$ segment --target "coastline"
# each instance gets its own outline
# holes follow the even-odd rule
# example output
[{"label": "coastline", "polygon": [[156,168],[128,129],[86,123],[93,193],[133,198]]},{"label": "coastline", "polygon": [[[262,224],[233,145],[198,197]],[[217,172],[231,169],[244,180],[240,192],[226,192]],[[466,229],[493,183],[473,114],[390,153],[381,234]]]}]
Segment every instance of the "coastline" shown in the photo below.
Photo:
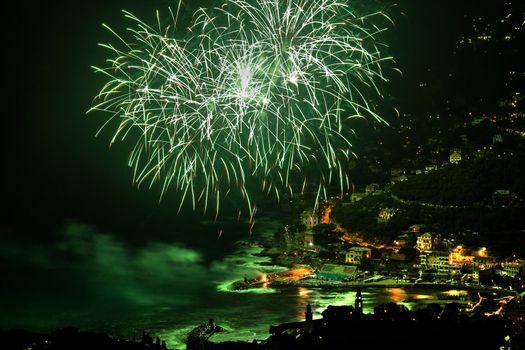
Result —
[{"label": "coastline", "polygon": [[[362,281],[334,281],[309,277],[304,279],[283,281],[270,281],[266,286],[280,288],[287,288],[291,287],[298,288],[358,288],[406,288],[404,289],[418,288],[444,290],[465,290],[471,292],[490,292],[500,294],[515,294],[515,291],[501,288],[483,285],[471,285],[431,282],[414,282],[402,281],[387,278],[377,281],[364,282]],[[269,240],[259,240],[259,244],[262,250],[254,255],[267,258],[269,259],[268,265],[275,266],[275,265],[290,269],[295,266],[304,264],[309,265],[309,262],[298,259],[291,256],[283,257],[282,251],[272,246]],[[259,288],[263,288],[262,284]]]},{"label": "coastline", "polygon": [[394,280],[390,280],[374,282],[370,282],[352,281],[348,282],[338,281],[332,281],[309,279],[304,279],[299,281],[287,282],[282,282],[278,281],[270,282],[269,285],[275,287],[292,287],[315,288],[398,288],[417,288],[440,289],[457,289],[473,291],[483,291],[501,293],[512,293],[513,291],[486,286],[478,285],[463,285],[440,283],[425,282],[421,283],[403,282],[398,282]]}]

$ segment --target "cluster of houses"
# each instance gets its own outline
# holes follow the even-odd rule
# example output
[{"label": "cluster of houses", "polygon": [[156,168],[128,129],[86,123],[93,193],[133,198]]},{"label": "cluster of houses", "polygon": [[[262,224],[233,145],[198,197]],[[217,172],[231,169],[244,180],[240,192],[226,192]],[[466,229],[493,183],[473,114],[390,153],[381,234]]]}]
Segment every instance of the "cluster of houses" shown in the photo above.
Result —
[{"label": "cluster of houses", "polygon": [[[322,216],[311,210],[305,210],[301,215],[301,222],[305,230],[294,235],[287,235],[288,245],[292,247],[309,253],[313,256],[317,256],[321,250],[331,250],[335,260],[324,260],[318,267],[317,277],[332,280],[351,280],[357,277],[364,263],[368,262],[366,269],[374,270],[373,266],[380,264],[384,266],[384,261],[399,262],[403,263],[413,271],[417,271],[418,275],[416,279],[422,281],[433,281],[475,285],[493,283],[494,275],[514,280],[512,287],[522,290],[525,286],[524,271],[525,261],[514,257],[503,261],[489,255],[488,250],[484,247],[476,249],[469,249],[429,232],[424,232],[422,225],[413,225],[407,233],[398,237],[391,246],[386,246],[379,248],[365,242],[350,244],[342,238],[340,244],[330,245],[319,244],[321,233],[313,228],[322,223]],[[415,252],[415,258],[410,259],[400,250],[405,247]],[[377,248],[379,251],[372,258],[373,248]]]},{"label": "cluster of houses", "polygon": [[436,243],[439,239],[439,235],[433,236],[431,233],[427,232],[417,236],[416,248],[420,251],[419,260],[419,266],[422,276],[424,273],[433,274],[435,279],[441,279],[458,280],[463,283],[477,284],[481,284],[480,276],[485,275],[485,283],[491,283],[495,274],[505,278],[510,278],[515,280],[514,287],[522,289],[521,277],[524,273],[525,261],[515,257],[509,258],[502,261],[494,257],[489,255],[488,250],[484,247],[476,249],[467,249],[460,245],[454,247],[446,250],[435,250]]}]

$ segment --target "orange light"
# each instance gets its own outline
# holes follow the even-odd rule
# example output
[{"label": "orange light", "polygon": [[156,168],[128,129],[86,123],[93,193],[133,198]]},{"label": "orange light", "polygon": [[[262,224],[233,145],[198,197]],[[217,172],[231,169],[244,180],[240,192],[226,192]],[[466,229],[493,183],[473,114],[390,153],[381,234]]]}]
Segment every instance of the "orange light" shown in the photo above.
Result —
[{"label": "orange light", "polygon": [[268,282],[268,278],[266,273],[264,273],[261,275],[260,282],[264,283]]},{"label": "orange light", "polygon": [[416,294],[412,296],[414,299],[421,300],[428,299],[432,299],[432,295],[418,294]]},{"label": "orange light", "polygon": [[332,207],[331,206],[327,206],[324,210],[321,220],[321,223],[328,224],[330,224],[330,216],[332,209]]},{"label": "orange light", "polygon": [[483,247],[478,250],[478,256],[483,257],[488,257],[488,250],[484,247]]},{"label": "orange light", "polygon": [[299,295],[299,297],[303,299],[308,298],[308,295],[310,292],[308,289],[303,287],[299,287],[298,291]]},{"label": "orange light", "polygon": [[404,289],[400,288],[388,288],[389,296],[392,302],[401,302],[406,299],[406,293]]}]

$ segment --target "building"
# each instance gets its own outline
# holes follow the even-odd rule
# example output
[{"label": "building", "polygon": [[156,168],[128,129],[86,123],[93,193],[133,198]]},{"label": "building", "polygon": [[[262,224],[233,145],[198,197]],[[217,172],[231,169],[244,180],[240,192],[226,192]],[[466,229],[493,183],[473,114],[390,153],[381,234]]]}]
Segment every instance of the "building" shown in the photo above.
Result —
[{"label": "building", "polygon": [[371,255],[371,249],[366,247],[362,247],[361,246],[357,247],[352,247],[345,255],[345,262],[351,264],[360,264],[362,260],[370,259]]},{"label": "building", "polygon": [[304,245],[306,248],[310,248],[314,247],[315,243],[314,233],[313,231],[309,229],[310,230],[306,230],[304,234]]},{"label": "building", "polygon": [[436,270],[438,274],[449,274],[450,270],[449,265],[448,254],[447,252],[431,251],[425,251],[420,254],[420,265],[422,269],[432,270]]},{"label": "building", "polygon": [[307,229],[310,229],[315,226],[319,224],[319,218],[317,214],[314,210],[305,210],[300,214],[301,223],[306,226]]},{"label": "building", "polygon": [[458,246],[452,250],[449,255],[449,264],[452,265],[460,265],[458,266],[467,265],[472,265],[475,257],[473,255],[469,255],[462,246]]},{"label": "building", "polygon": [[488,269],[493,268],[498,264],[496,259],[495,257],[491,257],[475,256],[472,265],[474,269],[479,270],[484,270]]},{"label": "building", "polygon": [[524,273],[525,261],[523,260],[518,259],[513,261],[507,262],[502,263],[503,272],[507,275],[514,278],[515,277],[519,274]]},{"label": "building", "polygon": [[417,233],[421,232],[422,229],[424,229],[424,225],[420,224],[414,224],[416,225],[411,225],[409,229],[411,233]]},{"label": "building", "polygon": [[418,250],[423,251],[428,251],[432,250],[433,246],[432,235],[428,232],[418,236],[416,245]]},{"label": "building", "polygon": [[492,143],[494,144],[501,143],[503,142],[503,138],[501,134],[496,134],[493,136]]},{"label": "building", "polygon": [[432,171],[437,170],[437,165],[435,164],[429,164],[431,165],[426,165],[425,168],[424,172],[427,173]]},{"label": "building", "polygon": [[396,214],[397,210],[398,209],[390,208],[382,208],[379,213],[378,215],[377,222],[380,223],[386,223]]},{"label": "building", "polygon": [[352,306],[348,305],[343,305],[339,306],[329,305],[322,313],[322,321],[325,323],[338,324],[349,321],[357,311]]},{"label": "building", "polygon": [[450,153],[450,158],[449,156],[450,162],[450,163],[455,164],[459,163],[462,159],[461,152],[461,150],[457,148],[451,148]]},{"label": "building", "polygon": [[479,277],[479,271],[475,270],[474,269],[471,273],[467,273],[462,275],[461,279],[462,283],[468,283],[476,285],[478,285],[480,284]]}]

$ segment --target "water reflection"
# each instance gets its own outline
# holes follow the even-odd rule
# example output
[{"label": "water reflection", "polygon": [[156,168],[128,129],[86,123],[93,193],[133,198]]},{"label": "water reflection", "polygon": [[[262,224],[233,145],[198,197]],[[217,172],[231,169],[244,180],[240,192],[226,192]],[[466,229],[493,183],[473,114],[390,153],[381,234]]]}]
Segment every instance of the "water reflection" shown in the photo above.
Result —
[{"label": "water reflection", "polygon": [[[287,322],[304,321],[306,306],[310,304],[314,313],[314,319],[322,318],[322,313],[329,305],[342,306],[355,304],[356,288],[336,288],[330,289],[297,287],[299,288],[276,288],[273,293],[263,292],[269,289],[259,288],[243,293],[218,293],[212,301],[212,305],[207,305],[195,310],[194,313],[186,312],[176,313],[172,310],[165,313],[158,313],[144,326],[163,338],[168,340],[171,347],[182,348],[188,333],[192,328],[206,321],[211,317],[215,318],[216,322],[226,328],[226,332],[215,335],[212,340],[216,342],[231,340],[243,340],[264,339],[269,336],[268,329],[270,325],[276,325]],[[413,288],[406,289],[400,288],[369,288],[362,289],[364,313],[374,313],[374,307],[380,304],[391,302],[401,303],[410,309],[418,308],[433,302],[447,302],[436,297],[442,290]],[[155,322],[167,319],[171,320],[160,325]]]},{"label": "water reflection", "polygon": [[[363,307],[364,313],[373,313],[375,306],[385,303],[393,302],[405,305],[409,309],[421,307],[431,302],[438,302],[436,292],[417,289],[389,288],[370,288],[362,290],[363,300]],[[299,308],[296,316],[296,320],[303,320],[306,304],[311,304],[314,311],[314,318],[320,318],[322,313],[329,305],[340,306],[355,306],[356,289],[343,288],[337,289],[298,288],[297,292],[298,298],[297,304]]]},{"label": "water reflection", "polygon": [[298,305],[296,314],[295,316],[297,320],[304,320],[305,316],[305,314],[306,306],[311,303],[310,299],[310,295],[312,291],[307,288],[302,287],[298,287],[298,296],[297,301],[298,301],[297,305]]},{"label": "water reflection", "polygon": [[390,301],[394,302],[399,303],[407,299],[406,295],[407,295],[406,291],[404,289],[400,288],[387,288],[388,293],[391,300]]}]

